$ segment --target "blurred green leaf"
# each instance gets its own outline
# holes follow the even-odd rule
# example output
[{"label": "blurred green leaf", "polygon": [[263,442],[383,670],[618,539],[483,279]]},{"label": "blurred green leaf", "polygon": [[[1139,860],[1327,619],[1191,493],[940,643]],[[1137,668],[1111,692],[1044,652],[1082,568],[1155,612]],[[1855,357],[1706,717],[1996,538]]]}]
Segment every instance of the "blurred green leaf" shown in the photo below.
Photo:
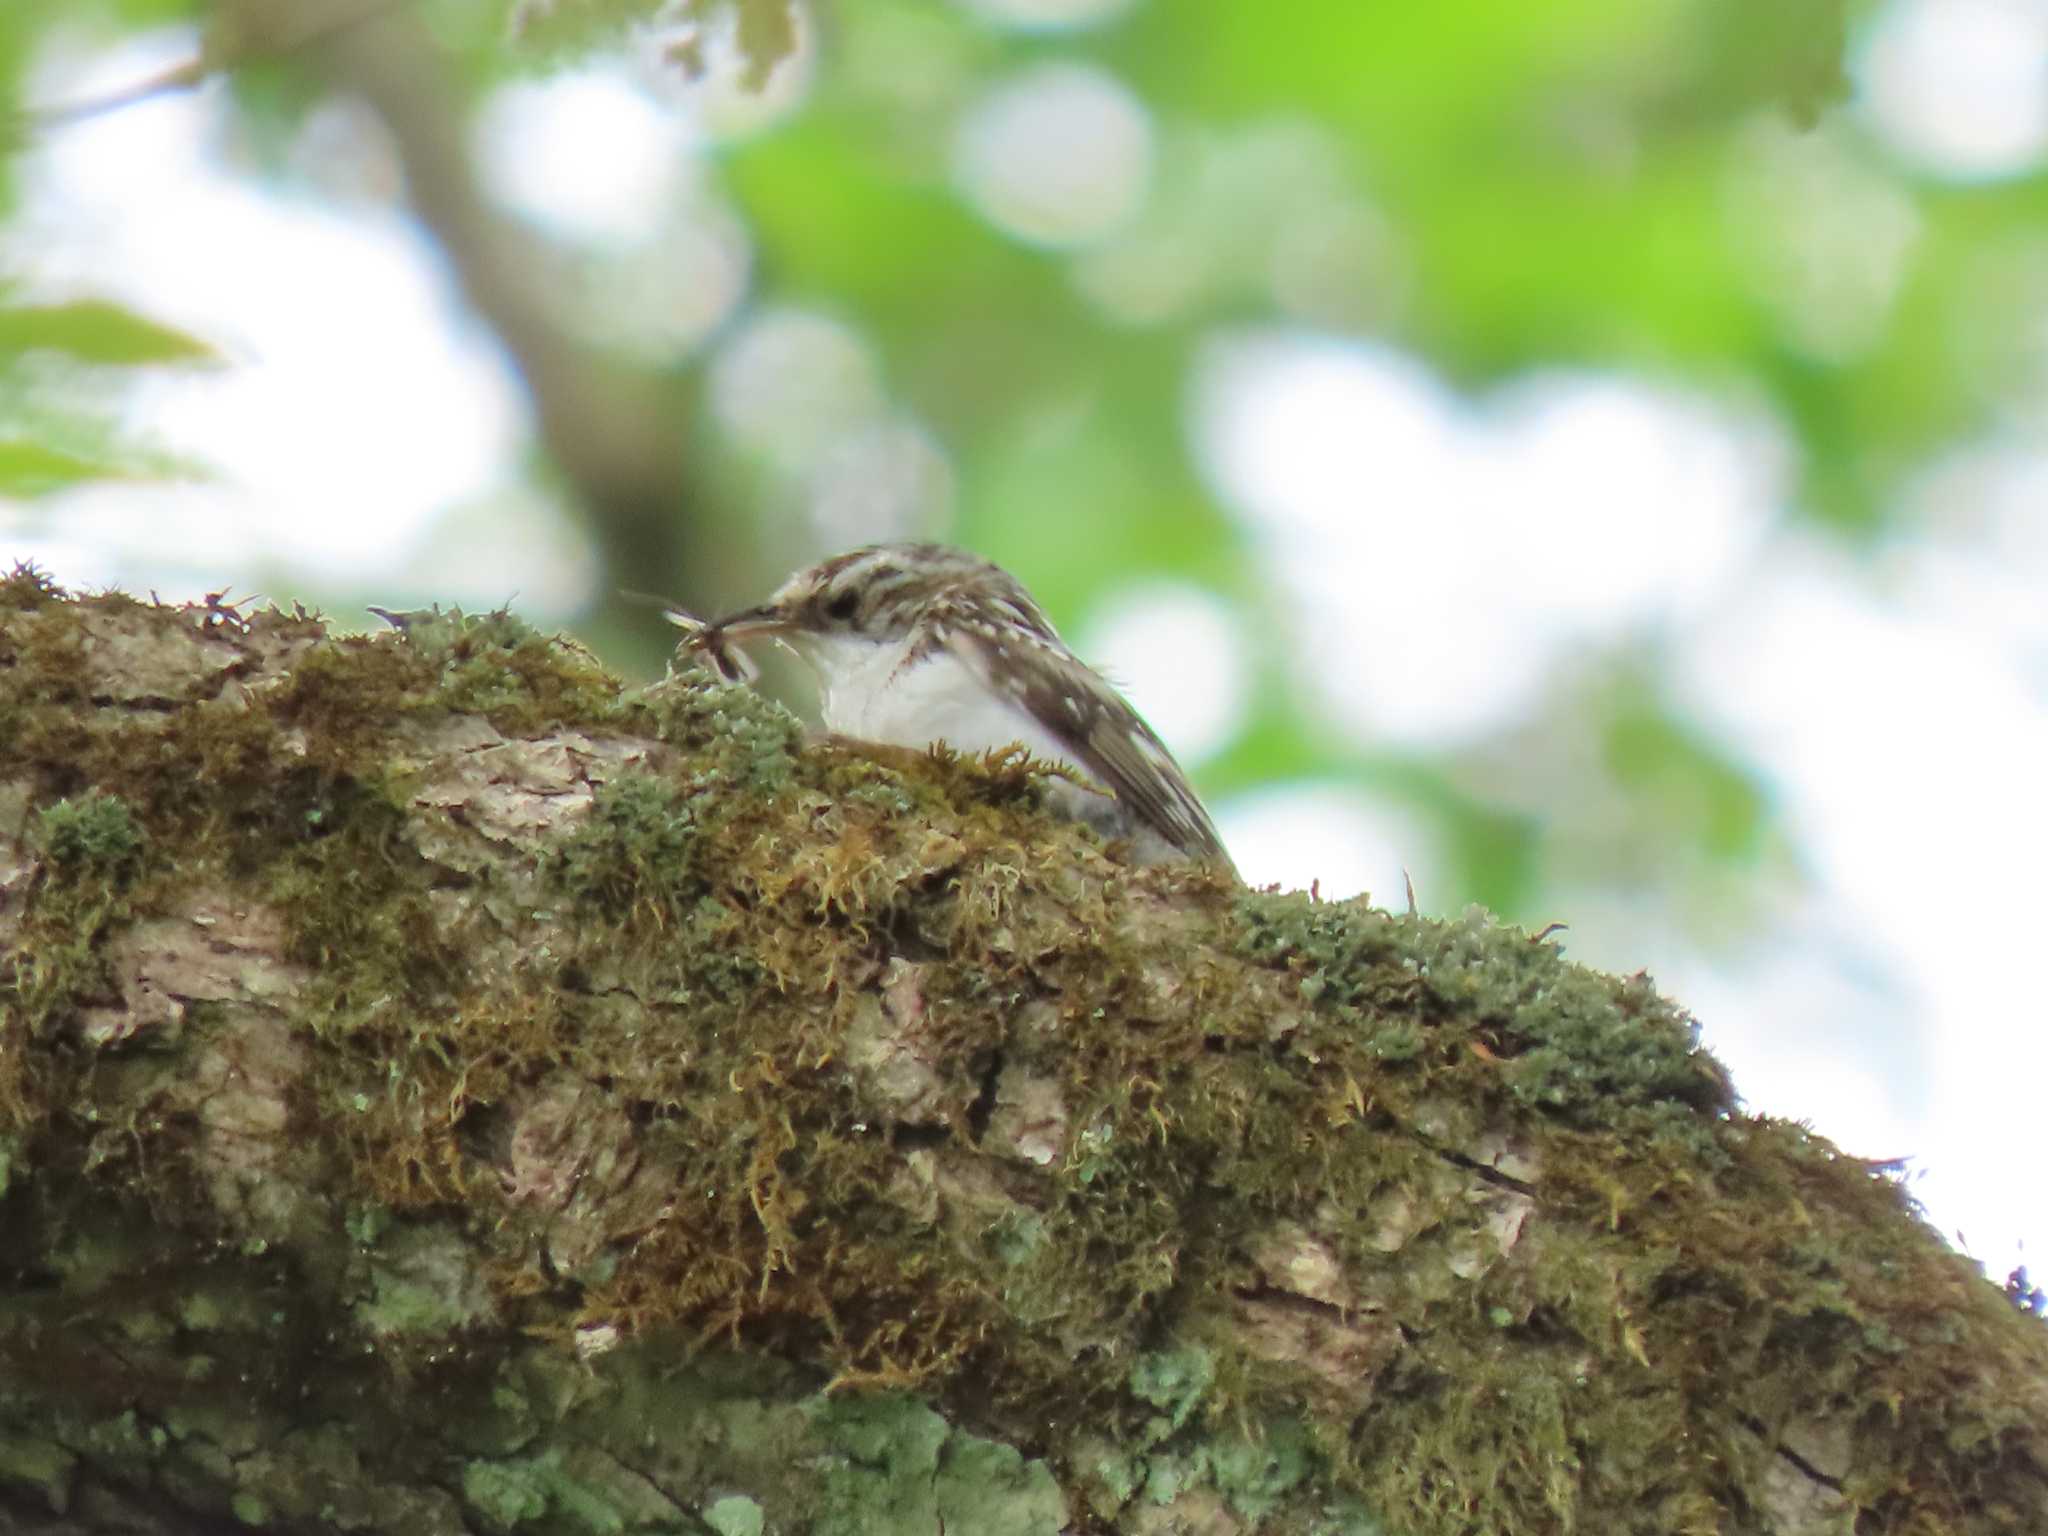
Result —
[{"label": "blurred green leaf", "polygon": [[[125,25],[136,28],[159,27],[179,22],[199,19],[202,9],[200,0],[106,0],[105,8]],[[91,9],[81,5],[80,10]]]},{"label": "blurred green leaf", "polygon": [[0,305],[0,363],[13,356],[36,352],[55,353],[83,363],[107,366],[135,366],[216,361],[219,356],[208,344],[194,336],[107,301],[87,300],[55,305]]},{"label": "blurred green leaf", "polygon": [[730,21],[736,52],[745,65],[743,83],[748,90],[761,90],[777,65],[794,55],[799,42],[794,0],[683,0],[679,6],[664,0],[545,0],[513,10],[510,36],[523,52],[554,63],[616,46],[635,25],[663,20],[671,27],[665,58],[692,79],[703,76],[708,68],[705,35]]},{"label": "blurred green leaf", "polygon": [[33,442],[0,439],[0,496],[28,499],[48,495],[88,481],[128,478],[131,472],[127,467],[113,461],[91,459]]},{"label": "blurred green leaf", "polygon": [[923,331],[979,302],[988,289],[1001,284],[1011,304],[1035,305],[1058,275],[1046,259],[1000,238],[962,205],[947,185],[902,162],[855,117],[820,109],[774,135],[738,148],[729,163],[729,175],[782,292],[825,296],[858,304],[869,323]]},{"label": "blurred green leaf", "polygon": [[1694,77],[1683,94],[1683,104],[1695,112],[1722,115],[1756,103],[1776,103],[1801,127],[1813,127],[1825,109],[1847,98],[1850,84],[1843,65],[1849,30],[1849,0],[1731,0],[1699,10],[1699,44],[1692,52]]},{"label": "blurred green leaf", "polygon": [[[747,64],[744,80],[747,89],[760,90],[777,65],[796,52],[797,36],[794,0],[684,0],[682,11],[701,29],[715,25],[724,14],[734,15],[738,51]],[[705,71],[700,30],[677,45],[670,53],[694,79]]]},{"label": "blurred green leaf", "polygon": [[520,51],[537,61],[559,64],[599,49],[615,47],[631,26],[652,20],[666,8],[667,0],[542,0],[538,3],[517,6],[511,13],[508,36]]},{"label": "blurred green leaf", "polygon": [[1762,845],[1767,815],[1766,797],[1751,775],[1697,731],[1672,717],[1651,695],[1628,688],[1606,726],[1604,746],[1607,767],[1624,792],[1650,804],[1661,835],[1665,840],[1689,842],[1717,859],[1734,860],[1753,857]]}]

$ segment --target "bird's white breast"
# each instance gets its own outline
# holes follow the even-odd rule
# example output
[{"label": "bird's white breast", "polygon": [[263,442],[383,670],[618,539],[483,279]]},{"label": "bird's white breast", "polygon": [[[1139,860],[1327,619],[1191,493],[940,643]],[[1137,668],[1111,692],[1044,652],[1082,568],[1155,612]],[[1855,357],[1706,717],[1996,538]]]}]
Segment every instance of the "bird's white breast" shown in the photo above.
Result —
[{"label": "bird's white breast", "polygon": [[1066,764],[1086,773],[1058,739],[1025,710],[990,690],[973,669],[946,649],[908,664],[909,638],[882,643],[836,634],[808,637],[807,648],[820,680],[823,723],[828,730],[858,739],[908,747],[925,747],[941,741],[962,753],[978,753],[1020,742],[1036,759]]}]

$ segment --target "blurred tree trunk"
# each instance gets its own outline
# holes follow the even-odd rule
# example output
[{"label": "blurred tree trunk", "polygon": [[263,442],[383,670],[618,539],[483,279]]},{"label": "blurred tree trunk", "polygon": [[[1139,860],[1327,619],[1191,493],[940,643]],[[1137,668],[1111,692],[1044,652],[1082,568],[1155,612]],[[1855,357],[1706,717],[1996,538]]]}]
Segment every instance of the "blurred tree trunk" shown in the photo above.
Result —
[{"label": "blurred tree trunk", "polygon": [[543,236],[494,204],[482,187],[472,146],[476,92],[413,5],[400,0],[222,0],[213,25],[232,63],[242,57],[288,60],[318,86],[362,102],[386,129],[404,179],[405,197],[429,237],[441,248],[466,303],[502,344],[532,403],[541,445],[579,509],[610,577],[604,586],[659,587],[693,610],[758,585],[766,574],[748,541],[713,526],[693,485],[686,448],[694,410],[694,374],[682,368],[663,369],[608,351],[575,330],[561,285],[564,263],[545,251]]},{"label": "blurred tree trunk", "polygon": [[809,748],[772,705],[692,677],[629,696],[585,655],[504,618],[418,617],[393,634],[336,642],[310,617],[66,600],[21,572],[0,585],[0,1530],[765,1531],[2021,1532],[2048,1529],[2048,1338],[1918,1221],[1896,1183],[1794,1126],[1744,1117],[1684,1018],[1645,983],[1586,973],[1520,932],[1231,890],[1204,874],[1125,868],[1076,829],[1044,820],[1026,768]]}]

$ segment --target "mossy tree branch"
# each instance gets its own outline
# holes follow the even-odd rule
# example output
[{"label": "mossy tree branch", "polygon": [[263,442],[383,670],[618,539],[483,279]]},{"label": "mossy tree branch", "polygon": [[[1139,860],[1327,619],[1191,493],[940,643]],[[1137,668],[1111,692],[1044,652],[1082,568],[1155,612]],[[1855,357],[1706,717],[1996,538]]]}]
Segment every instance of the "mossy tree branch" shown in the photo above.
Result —
[{"label": "mossy tree branch", "polygon": [[1745,1116],[1685,1017],[1646,983],[1590,973],[1477,913],[1448,923],[1235,888],[1201,873],[1136,868],[1038,811],[1036,769],[811,747],[772,704],[690,675],[630,694],[585,655],[505,618],[424,617],[377,638],[334,639],[311,617],[66,598],[25,571],[0,584],[0,1529],[210,1529],[222,1517],[291,1530],[538,1531],[2012,1532],[2048,1529],[2048,1338],[1919,1222],[1896,1182],[1793,1125]]}]

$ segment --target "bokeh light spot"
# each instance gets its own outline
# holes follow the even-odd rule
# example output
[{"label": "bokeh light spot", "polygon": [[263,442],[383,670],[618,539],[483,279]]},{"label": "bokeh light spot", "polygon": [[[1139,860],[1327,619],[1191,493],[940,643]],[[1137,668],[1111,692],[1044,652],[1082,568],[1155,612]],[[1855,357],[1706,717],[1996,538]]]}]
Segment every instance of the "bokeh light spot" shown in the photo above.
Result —
[{"label": "bokeh light spot", "polygon": [[2048,149],[2048,8],[2034,0],[1893,0],[1873,26],[1859,62],[1863,105],[1872,124],[1898,151],[1934,174],[1964,180],[2000,178],[2035,169]]},{"label": "bokeh light spot", "polygon": [[1531,378],[1476,407],[1459,400],[1420,365],[1391,351],[1307,335],[1265,334],[1216,343],[1198,374],[1192,427],[1197,455],[1225,500],[1243,516],[1288,600],[1312,682],[1336,720],[1366,740],[1429,747],[1465,742],[1532,709],[1548,673],[1570,649],[1682,616],[1734,575],[1775,513],[1785,472],[1783,447],[1774,431],[1689,397],[1618,376],[1557,374]]},{"label": "bokeh light spot", "polygon": [[1285,890],[1317,888],[1324,898],[1343,899],[1368,894],[1377,906],[1403,910],[1407,875],[1413,871],[1419,907],[1430,911],[1428,872],[1439,863],[1433,842],[1417,821],[1341,784],[1291,783],[1232,798],[1213,808],[1221,835],[1248,886],[1278,884]]},{"label": "bokeh light spot", "polygon": [[1749,271],[1751,292],[1775,315],[1781,332],[1803,352],[1828,362],[1847,362],[1864,355],[1883,335],[1920,244],[1924,220],[1897,180],[1874,165],[1871,150],[1835,120],[1807,131],[1767,118],[1749,127],[1732,158],[1726,198],[1728,238]]},{"label": "bokeh light spot", "polygon": [[258,561],[317,581],[344,581],[385,569],[445,507],[493,491],[528,427],[525,403],[498,347],[452,322],[452,293],[441,254],[411,220],[381,205],[335,209],[276,194],[223,168],[220,155],[228,103],[205,95],[156,99],[74,124],[41,142],[21,164],[22,206],[2,258],[32,267],[47,296],[103,295],[205,338],[222,353],[220,368],[147,374],[123,395],[125,427],[218,474],[209,485],[95,483],[44,504],[71,537],[89,526],[119,557],[109,581],[170,566],[234,571]]},{"label": "bokeh light spot", "polygon": [[1152,128],[1146,108],[1129,89],[1099,69],[1068,63],[1035,66],[993,88],[969,111],[959,127],[954,154],[955,176],[970,201],[993,225],[1020,239],[1050,246],[1077,246],[1101,239],[1122,225],[1142,203],[1152,172]]},{"label": "bokeh light spot", "polygon": [[756,315],[718,351],[711,368],[710,398],[715,417],[734,438],[756,451],[786,463],[809,464],[835,439],[876,417],[884,407],[885,393],[877,362],[867,342],[840,321],[812,312],[781,308]]},{"label": "bokeh light spot", "polygon": [[615,69],[592,68],[541,80],[512,82],[495,90],[479,116],[473,135],[481,176],[500,204],[578,240],[635,244],[654,235],[675,195],[692,137],[686,119],[660,106]]},{"label": "bokeh light spot", "polygon": [[1189,585],[1160,583],[1126,589],[1112,596],[1080,633],[1079,653],[1115,682],[1182,763],[1189,766],[1223,747],[1243,723],[1249,679],[1244,636],[1229,609],[1213,594]]},{"label": "bokeh light spot", "polygon": [[1110,239],[1076,254],[1071,267],[1079,290],[1119,321],[1149,326],[1185,318],[1199,307],[1239,301],[1272,302],[1306,322],[1350,327],[1392,314],[1405,285],[1390,229],[1360,197],[1344,157],[1328,131],[1310,122],[1287,119],[1229,127],[1183,128],[1164,138],[1156,151],[1153,186],[1141,212]]},{"label": "bokeh light spot", "polygon": [[795,29],[795,51],[775,63],[764,81],[754,79],[755,63],[740,44],[740,6],[718,6],[704,23],[671,12],[664,21],[639,32],[643,68],[658,97],[673,104],[707,135],[725,141],[755,136],[791,116],[811,92],[817,68],[817,25],[805,0],[788,0],[787,12]]},{"label": "bokeh light spot", "polygon": [[1130,9],[1134,0],[957,0],[963,8],[997,25],[1021,31],[1034,32],[1076,31],[1103,24]]},{"label": "bokeh light spot", "polygon": [[888,540],[935,537],[950,522],[955,482],[950,460],[921,423],[899,414],[857,427],[828,445],[819,457],[810,477],[809,511],[813,530],[822,547],[835,550]]}]

